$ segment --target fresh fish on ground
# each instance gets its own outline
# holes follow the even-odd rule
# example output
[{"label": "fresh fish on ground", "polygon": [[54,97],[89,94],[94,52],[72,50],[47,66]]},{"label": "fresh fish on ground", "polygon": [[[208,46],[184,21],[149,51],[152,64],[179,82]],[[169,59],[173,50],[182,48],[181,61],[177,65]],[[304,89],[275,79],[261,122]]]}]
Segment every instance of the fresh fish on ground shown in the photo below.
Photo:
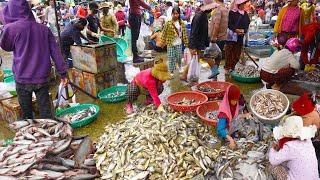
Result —
[{"label": "fresh fish on ground", "polygon": [[79,121],[87,117],[89,117],[95,114],[96,113],[96,109],[94,107],[90,107],[90,108],[79,111],[75,113],[69,113],[62,116],[60,118],[67,121],[68,122],[72,122]]},{"label": "fresh fish on ground", "polygon": [[268,92],[269,93],[262,93],[257,95],[253,100],[252,108],[260,115],[263,116],[267,118],[272,118],[276,117],[285,111],[285,105],[280,95]]},{"label": "fresh fish on ground", "polygon": [[213,149],[217,141],[215,137],[211,135],[212,127],[200,123],[197,117],[190,114],[184,114],[175,112],[167,111],[167,113],[157,113],[151,105],[142,109],[134,115],[130,116],[125,121],[106,126],[105,131],[96,146],[97,150],[94,156],[96,161],[96,165],[103,179],[146,179],[190,179],[199,174],[205,174],[213,170],[213,163],[217,153]]},{"label": "fresh fish on ground", "polygon": [[311,82],[320,83],[320,70],[318,69],[310,72],[306,72],[302,71],[297,73],[298,74],[293,77],[293,79],[294,79],[302,81],[306,81]]},{"label": "fresh fish on ground", "polygon": [[75,154],[75,167],[80,168],[84,162],[87,156],[92,150],[91,146],[92,144],[91,139],[89,137],[85,137],[87,138],[84,138]]}]

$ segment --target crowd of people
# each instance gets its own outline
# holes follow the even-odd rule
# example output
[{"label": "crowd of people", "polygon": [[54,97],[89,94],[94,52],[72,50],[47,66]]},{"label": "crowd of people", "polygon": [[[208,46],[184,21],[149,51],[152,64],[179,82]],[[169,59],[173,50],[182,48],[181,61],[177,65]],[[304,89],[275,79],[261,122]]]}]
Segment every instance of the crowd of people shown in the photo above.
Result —
[{"label": "crowd of people", "polygon": [[[226,3],[221,0],[205,0],[201,3],[195,2],[151,2],[147,3],[142,0],[129,0],[128,4],[104,2],[99,4],[93,1],[88,3],[84,2],[76,6],[60,2],[56,13],[54,1],[50,0],[47,7],[40,5],[30,7],[26,0],[10,0],[3,10],[1,18],[4,27],[0,43],[1,48],[6,51],[13,51],[13,69],[19,102],[23,112],[23,118],[29,119],[33,118],[31,107],[33,91],[39,100],[40,118],[54,118],[50,110],[48,77],[50,72],[52,59],[61,77],[62,84],[67,85],[67,69],[66,60],[71,57],[70,46],[74,44],[80,45],[84,42],[97,43],[101,34],[112,37],[125,35],[125,29],[129,27],[131,31],[131,40],[133,63],[143,62],[143,58],[139,56],[137,45],[142,22],[146,23],[150,28],[152,32],[150,44],[158,51],[167,51],[167,60],[162,59],[152,68],[141,71],[128,86],[127,94],[126,113],[133,114],[133,104],[141,93],[146,95],[146,104],[154,104],[160,111],[164,111],[163,103],[158,96],[163,90],[163,83],[171,79],[175,71],[182,68],[182,54],[187,47],[192,56],[202,57],[209,64],[211,71],[209,78],[215,78],[219,73],[220,60],[225,59],[225,73],[233,71],[241,56],[251,22],[254,21],[258,24],[270,23],[274,28],[274,45],[277,49],[262,66],[261,77],[266,83],[268,88],[276,89],[291,77],[298,68],[308,71],[315,69],[320,55],[320,28],[317,14],[320,9],[312,0],[301,3],[297,0],[291,0],[287,2],[262,0],[251,2],[247,0],[236,0]],[[272,172],[280,179],[318,179],[317,160],[319,156],[319,138],[314,138],[313,146],[311,141],[320,125],[320,117],[315,108],[315,104],[310,95],[304,94],[293,103],[293,110],[297,116],[287,118],[286,122],[274,131],[275,139],[279,140],[279,144],[274,144],[269,154]],[[236,144],[229,130],[232,120],[240,113],[241,95],[240,88],[232,84],[227,91],[221,103],[218,114],[217,135],[230,143],[230,148],[235,148]],[[60,28],[62,28],[60,50],[55,38]],[[181,75],[181,79],[186,80],[188,69],[192,68],[187,65]],[[302,49],[300,62],[294,55]],[[288,161],[287,169],[277,166]],[[218,54],[212,57],[211,49],[218,50]],[[315,49],[315,53],[309,56],[309,52]],[[244,116],[250,118],[250,114],[245,112]],[[60,22],[58,27],[56,21]],[[305,151],[308,155],[304,156]]]}]

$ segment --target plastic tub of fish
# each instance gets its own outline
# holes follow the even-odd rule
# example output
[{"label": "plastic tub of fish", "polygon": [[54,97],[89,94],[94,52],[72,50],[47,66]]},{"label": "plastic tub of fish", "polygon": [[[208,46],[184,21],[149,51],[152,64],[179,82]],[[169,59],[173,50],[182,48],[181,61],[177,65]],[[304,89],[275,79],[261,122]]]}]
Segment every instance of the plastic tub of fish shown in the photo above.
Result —
[{"label": "plastic tub of fish", "polygon": [[217,115],[219,108],[220,101],[211,101],[209,102],[204,103],[198,107],[196,111],[198,116],[204,123],[212,126],[216,126],[217,124],[218,118],[217,120]]},{"label": "plastic tub of fish", "polygon": [[195,111],[197,107],[208,101],[208,97],[205,95],[201,93],[190,91],[186,91],[184,92],[180,92],[174,93],[170,95],[167,97],[167,101],[170,106],[173,110],[184,112],[186,112]]},{"label": "plastic tub of fish", "polygon": [[111,87],[101,91],[98,95],[98,96],[101,100],[105,102],[110,103],[120,102],[126,100],[127,96],[126,95],[127,86],[114,86],[112,87]]},{"label": "plastic tub of fish", "polygon": [[223,97],[225,93],[225,92],[230,85],[232,85],[232,84],[227,82],[213,81],[208,81],[201,83],[196,86],[196,91],[200,93],[205,94],[208,98],[212,98]]},{"label": "plastic tub of fish", "polygon": [[92,104],[79,104],[81,105],[74,106],[61,111],[55,115],[57,116],[57,117],[66,121],[69,122],[72,128],[79,128],[87,125],[94,121],[97,117],[100,112],[100,110],[99,106]]},{"label": "plastic tub of fish", "polygon": [[237,66],[234,71],[231,72],[231,76],[235,81],[245,83],[255,83],[260,82],[260,72],[257,68],[252,65],[245,65],[247,66],[239,65],[241,66]]},{"label": "plastic tub of fish", "polygon": [[250,107],[251,111],[261,122],[266,124],[277,125],[287,112],[289,108],[289,101],[286,95],[279,91],[270,89],[265,89],[267,90],[263,90],[259,91],[252,96],[250,100]]}]

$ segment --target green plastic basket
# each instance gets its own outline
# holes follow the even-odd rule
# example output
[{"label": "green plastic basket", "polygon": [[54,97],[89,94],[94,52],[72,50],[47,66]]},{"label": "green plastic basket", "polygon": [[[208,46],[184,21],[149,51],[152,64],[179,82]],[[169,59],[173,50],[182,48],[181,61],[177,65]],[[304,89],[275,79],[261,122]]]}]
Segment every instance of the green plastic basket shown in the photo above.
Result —
[{"label": "green plastic basket", "polygon": [[4,77],[5,78],[13,77],[13,73],[11,69],[3,69]]},{"label": "green plastic basket", "polygon": [[261,78],[260,80],[260,77],[245,77],[241,76],[235,72],[233,72],[235,71],[231,72],[231,76],[235,81],[243,83],[256,83],[260,82]]},{"label": "green plastic basket", "polygon": [[9,77],[5,77],[4,80],[5,83],[14,83],[15,82],[14,77],[15,76],[7,76]]},{"label": "green plastic basket", "polygon": [[100,112],[100,107],[96,105],[92,104],[80,104],[80,105],[72,107],[66,109],[61,111],[55,115],[58,117],[58,118],[62,116],[67,114],[79,112],[79,111],[87,109],[91,107],[94,107],[96,109],[96,113],[89,117],[87,117],[79,121],[71,122],[70,123],[71,127],[75,129],[75,128],[79,128],[87,125],[94,121],[97,117]]},{"label": "green plastic basket", "polygon": [[100,43],[104,43],[109,42],[114,43],[116,44],[116,48],[117,56],[123,56],[128,45],[127,44],[124,39],[118,38],[119,39],[111,37],[103,35],[103,36],[100,37]]},{"label": "green plastic basket", "polygon": [[126,100],[127,96],[126,94],[120,96],[114,97],[105,97],[109,94],[117,92],[126,92],[127,88],[127,86],[112,86],[112,87],[102,90],[98,95],[98,96],[101,100],[105,102],[110,103],[120,102]]}]

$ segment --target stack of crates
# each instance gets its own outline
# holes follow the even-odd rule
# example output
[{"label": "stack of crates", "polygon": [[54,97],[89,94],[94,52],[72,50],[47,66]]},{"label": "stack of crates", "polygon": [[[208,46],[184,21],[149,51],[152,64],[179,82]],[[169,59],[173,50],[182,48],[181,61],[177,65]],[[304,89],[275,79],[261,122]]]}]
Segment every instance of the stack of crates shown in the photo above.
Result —
[{"label": "stack of crates", "polygon": [[125,83],[125,75],[124,64],[117,61],[116,47],[116,43],[104,43],[102,44],[87,45],[77,46],[72,46],[71,51],[73,63],[73,68],[69,70],[69,77],[71,82],[76,86],[92,96],[97,97],[98,93],[102,90],[109,87],[116,85],[118,83]]}]

